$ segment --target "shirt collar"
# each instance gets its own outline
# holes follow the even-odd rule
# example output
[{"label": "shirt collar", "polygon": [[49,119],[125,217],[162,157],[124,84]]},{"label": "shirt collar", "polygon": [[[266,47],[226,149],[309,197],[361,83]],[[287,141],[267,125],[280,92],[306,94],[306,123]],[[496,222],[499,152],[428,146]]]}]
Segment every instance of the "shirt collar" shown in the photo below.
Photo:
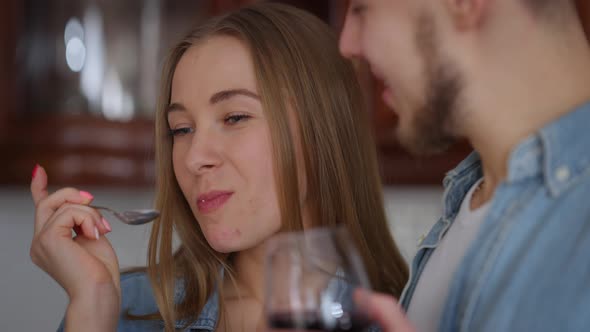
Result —
[{"label": "shirt collar", "polygon": [[447,220],[452,220],[457,212],[467,192],[476,181],[482,177],[482,170],[480,157],[478,153],[474,151],[456,167],[447,173],[443,181],[445,192],[443,197],[444,205],[444,218]]},{"label": "shirt collar", "polygon": [[525,140],[514,149],[509,159],[508,166],[508,182],[514,182],[534,176],[542,176],[543,180],[551,195],[555,197],[564,192],[582,176],[587,175],[590,171],[590,103],[587,103],[547,125]]},{"label": "shirt collar", "polygon": [[[543,180],[552,196],[558,196],[573,184],[582,176],[590,175],[590,103],[586,103],[576,109],[544,127],[520,143],[509,156],[507,182],[512,183],[536,176],[543,176]],[[445,205],[445,218],[451,218],[458,210],[463,199],[468,190],[482,175],[482,169],[480,157],[477,152],[473,152],[455,168],[447,173],[443,182],[445,189],[444,201]]]}]

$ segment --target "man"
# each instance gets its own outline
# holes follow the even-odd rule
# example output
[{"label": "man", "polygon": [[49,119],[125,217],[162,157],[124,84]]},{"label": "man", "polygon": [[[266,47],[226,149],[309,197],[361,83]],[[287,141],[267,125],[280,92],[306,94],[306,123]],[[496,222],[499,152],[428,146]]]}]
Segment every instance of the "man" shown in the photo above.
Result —
[{"label": "man", "polygon": [[443,151],[459,138],[467,138],[476,151],[445,178],[444,214],[422,243],[412,265],[411,278],[398,305],[395,300],[379,294],[365,294],[372,316],[388,331],[578,331],[590,329],[590,139],[590,50],[573,0],[352,0],[341,37],[341,51],[345,56],[366,58],[375,75],[385,83],[384,101],[399,115],[398,138],[405,147],[419,155]]}]

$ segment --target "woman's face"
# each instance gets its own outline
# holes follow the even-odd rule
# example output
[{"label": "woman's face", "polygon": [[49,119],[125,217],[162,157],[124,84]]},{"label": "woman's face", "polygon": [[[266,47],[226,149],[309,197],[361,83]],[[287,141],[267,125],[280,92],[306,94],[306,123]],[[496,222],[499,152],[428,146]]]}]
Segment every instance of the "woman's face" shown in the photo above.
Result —
[{"label": "woman's face", "polygon": [[280,214],[276,191],[269,127],[259,98],[253,65],[248,48],[239,39],[223,36],[214,36],[187,50],[176,67],[172,84],[170,104],[167,111],[168,122],[173,138],[173,166],[175,175],[180,187],[210,246],[218,252],[227,253],[249,249],[261,243],[280,229]]}]

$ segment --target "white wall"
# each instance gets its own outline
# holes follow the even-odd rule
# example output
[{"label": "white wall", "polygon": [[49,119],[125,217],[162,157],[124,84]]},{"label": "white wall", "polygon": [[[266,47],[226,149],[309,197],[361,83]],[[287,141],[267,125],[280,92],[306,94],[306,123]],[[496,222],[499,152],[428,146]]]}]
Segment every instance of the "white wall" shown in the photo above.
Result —
[{"label": "white wall", "polygon": [[[42,271],[30,262],[29,249],[33,231],[34,211],[28,188],[0,188],[0,331],[43,331],[54,330],[59,323],[67,303],[67,299],[62,289]],[[386,188],[384,193],[387,211],[393,233],[404,256],[409,260],[414,253],[418,239],[435,221],[441,210],[440,205],[442,191],[438,188],[408,188]],[[144,265],[150,226],[127,226],[112,220],[113,232],[108,235],[118,255],[121,267]],[[153,196],[151,192],[140,190],[112,190],[85,188],[95,196],[95,203],[123,210],[137,208],[150,207]]]}]

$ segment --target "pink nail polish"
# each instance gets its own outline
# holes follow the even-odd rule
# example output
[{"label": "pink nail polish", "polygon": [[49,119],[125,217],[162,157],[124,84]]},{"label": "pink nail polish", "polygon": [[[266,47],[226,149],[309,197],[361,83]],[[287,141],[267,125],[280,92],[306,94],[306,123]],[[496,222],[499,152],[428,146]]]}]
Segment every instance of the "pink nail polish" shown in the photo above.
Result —
[{"label": "pink nail polish", "polygon": [[92,200],[94,198],[93,195],[92,195],[88,192],[84,191],[80,191],[79,194],[83,197],[89,200]]},{"label": "pink nail polish", "polygon": [[96,234],[94,234],[97,241],[99,238],[99,232],[96,226],[95,225],[94,232]]},{"label": "pink nail polish", "polygon": [[34,168],[32,172],[32,179],[34,179],[40,166],[41,165],[37,164],[34,167]]},{"label": "pink nail polish", "polygon": [[102,222],[106,229],[110,232],[112,231],[112,229],[108,221],[104,218],[102,218]]}]

